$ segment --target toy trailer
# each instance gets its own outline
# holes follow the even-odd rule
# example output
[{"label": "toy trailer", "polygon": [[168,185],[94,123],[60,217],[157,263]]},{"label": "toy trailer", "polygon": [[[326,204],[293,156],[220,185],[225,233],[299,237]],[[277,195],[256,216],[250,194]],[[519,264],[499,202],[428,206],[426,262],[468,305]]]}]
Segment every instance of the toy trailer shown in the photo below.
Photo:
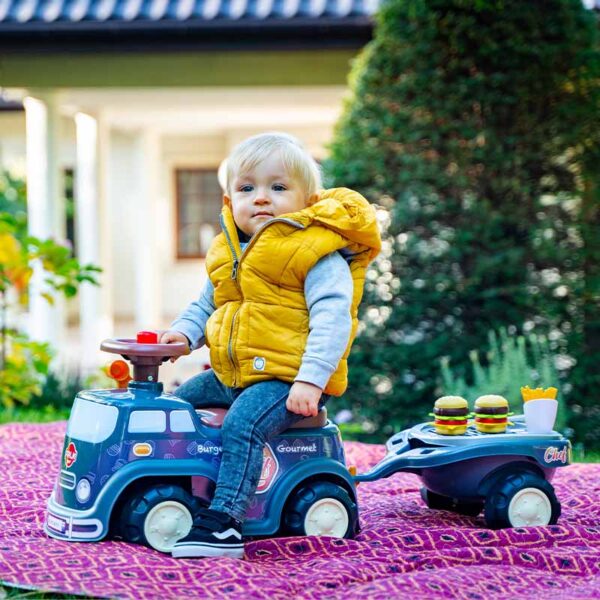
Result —
[{"label": "toy trailer", "polygon": [[556,523],[562,511],[551,482],[557,468],[567,466],[571,461],[571,446],[569,441],[559,433],[533,434],[527,432],[522,415],[513,418],[505,433],[491,434],[479,433],[474,426],[469,426],[465,435],[448,436],[437,434],[430,423],[420,424],[392,436],[386,443],[387,455],[368,472],[354,476],[357,483],[373,481],[401,471],[417,474],[422,482],[421,494],[424,501],[431,509],[441,509],[474,516],[484,510],[486,524],[491,528],[538,526]]}]

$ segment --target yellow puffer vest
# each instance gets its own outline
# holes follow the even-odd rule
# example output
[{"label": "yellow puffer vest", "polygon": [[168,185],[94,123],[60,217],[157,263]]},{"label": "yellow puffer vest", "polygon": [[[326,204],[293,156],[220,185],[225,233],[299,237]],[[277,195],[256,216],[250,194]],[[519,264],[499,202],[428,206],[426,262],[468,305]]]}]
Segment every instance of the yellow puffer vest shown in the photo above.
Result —
[{"label": "yellow puffer vest", "polygon": [[341,395],[347,387],[347,359],[357,326],[357,310],[362,296],[366,267],[379,252],[381,242],[374,209],[359,193],[344,188],[324,190],[315,204],[302,210],[272,219],[256,232],[242,254],[236,227],[230,209],[224,205],[221,217],[223,232],[213,240],[206,259],[207,270],[214,287],[215,310],[206,325],[206,338],[210,351],[211,365],[221,382],[230,387],[245,387],[263,380],[274,379],[293,382],[300,367],[309,332],[309,316],[304,294],[304,282],[307,274],[318,260],[334,251],[345,249],[354,283],[354,292],[351,310],[352,330],[347,349],[324,391],[329,394]]}]

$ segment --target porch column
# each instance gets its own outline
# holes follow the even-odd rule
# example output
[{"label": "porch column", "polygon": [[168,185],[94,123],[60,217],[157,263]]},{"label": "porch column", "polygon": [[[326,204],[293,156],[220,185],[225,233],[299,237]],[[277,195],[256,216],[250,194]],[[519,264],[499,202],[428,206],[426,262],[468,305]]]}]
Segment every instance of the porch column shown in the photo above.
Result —
[{"label": "porch column", "polygon": [[103,157],[107,151],[108,133],[101,120],[84,113],[78,113],[75,117],[76,132],[75,211],[78,258],[81,264],[92,264],[101,266],[104,270],[99,276],[100,288],[84,281],[80,288],[80,366],[83,372],[90,371],[99,364],[99,345],[102,340],[113,335],[111,295],[110,229],[107,225],[106,206],[104,188],[102,184],[105,161]]},{"label": "porch column", "polygon": [[137,331],[160,327],[161,308],[159,282],[159,271],[161,267],[161,259],[158,245],[160,224],[158,220],[160,156],[160,139],[157,132],[145,131],[139,134],[135,142],[135,165],[132,181],[136,191],[134,201],[136,225],[134,239],[135,320]]},{"label": "porch column", "polygon": [[[58,133],[59,115],[56,95],[51,93],[25,98],[24,103],[26,122],[26,170],[28,213],[28,231],[30,235],[44,239],[51,237],[59,241],[65,239],[65,210],[63,194],[59,191],[61,179],[58,162]],[[35,261],[29,288],[29,311],[27,329],[30,337],[36,340],[50,342],[55,349],[60,349],[65,339],[65,319],[64,301],[62,297],[57,296],[54,305],[50,305],[41,295],[49,289],[44,282],[45,272],[40,261]]]}]

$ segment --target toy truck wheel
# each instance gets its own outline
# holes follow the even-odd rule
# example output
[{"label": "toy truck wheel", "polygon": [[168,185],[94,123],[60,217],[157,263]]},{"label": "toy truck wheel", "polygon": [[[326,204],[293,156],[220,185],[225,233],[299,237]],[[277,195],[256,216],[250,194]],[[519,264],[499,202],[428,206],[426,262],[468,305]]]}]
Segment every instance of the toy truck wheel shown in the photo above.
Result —
[{"label": "toy truck wheel", "polygon": [[358,523],[358,513],[357,506],[346,489],[333,483],[324,481],[309,483],[298,489],[288,501],[284,516],[284,530],[287,535],[307,535],[328,536],[342,538],[352,538],[356,534]]},{"label": "toy truck wheel", "polygon": [[561,506],[557,499],[552,485],[542,477],[533,473],[523,472],[513,474],[499,480],[490,490],[486,499],[485,508],[485,519],[488,527],[495,529],[513,527],[543,526],[556,523],[561,513]]},{"label": "toy truck wheel", "polygon": [[121,513],[120,530],[125,541],[143,544],[162,552],[170,552],[174,544],[189,533],[192,525],[193,516],[200,505],[199,501],[179,486],[171,485],[158,485],[134,494],[125,504]]},{"label": "toy truck wheel", "polygon": [[484,507],[483,501],[463,501],[439,494],[430,490],[425,487],[421,487],[420,492],[422,499],[429,508],[437,510],[445,510],[468,516],[478,516]]}]

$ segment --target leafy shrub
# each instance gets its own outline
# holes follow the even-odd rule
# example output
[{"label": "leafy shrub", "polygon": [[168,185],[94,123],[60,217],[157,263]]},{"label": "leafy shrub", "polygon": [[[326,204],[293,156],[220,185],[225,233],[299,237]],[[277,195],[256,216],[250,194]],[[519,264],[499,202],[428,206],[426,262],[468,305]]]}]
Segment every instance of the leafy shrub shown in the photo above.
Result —
[{"label": "leafy shrub", "polygon": [[58,372],[54,370],[50,369],[41,387],[31,398],[28,406],[33,409],[41,409],[49,405],[59,409],[70,409],[77,393],[85,389],[114,387],[114,382],[108,378],[102,369],[83,378],[80,373],[76,371],[65,371]]},{"label": "leafy shrub", "polygon": [[36,262],[43,266],[47,290],[42,294],[47,301],[52,303],[56,294],[73,297],[82,281],[97,285],[96,275],[102,270],[94,265],[81,265],[71,254],[70,248],[51,239],[43,240],[27,235],[27,221],[25,211],[25,184],[7,174],[1,174],[0,180],[0,404],[10,408],[16,403],[27,404],[32,395],[41,393],[41,387],[47,374],[52,354],[49,345],[29,340],[26,335],[10,324],[9,320],[15,316],[17,307],[27,306],[29,285],[33,272],[32,265]]}]

